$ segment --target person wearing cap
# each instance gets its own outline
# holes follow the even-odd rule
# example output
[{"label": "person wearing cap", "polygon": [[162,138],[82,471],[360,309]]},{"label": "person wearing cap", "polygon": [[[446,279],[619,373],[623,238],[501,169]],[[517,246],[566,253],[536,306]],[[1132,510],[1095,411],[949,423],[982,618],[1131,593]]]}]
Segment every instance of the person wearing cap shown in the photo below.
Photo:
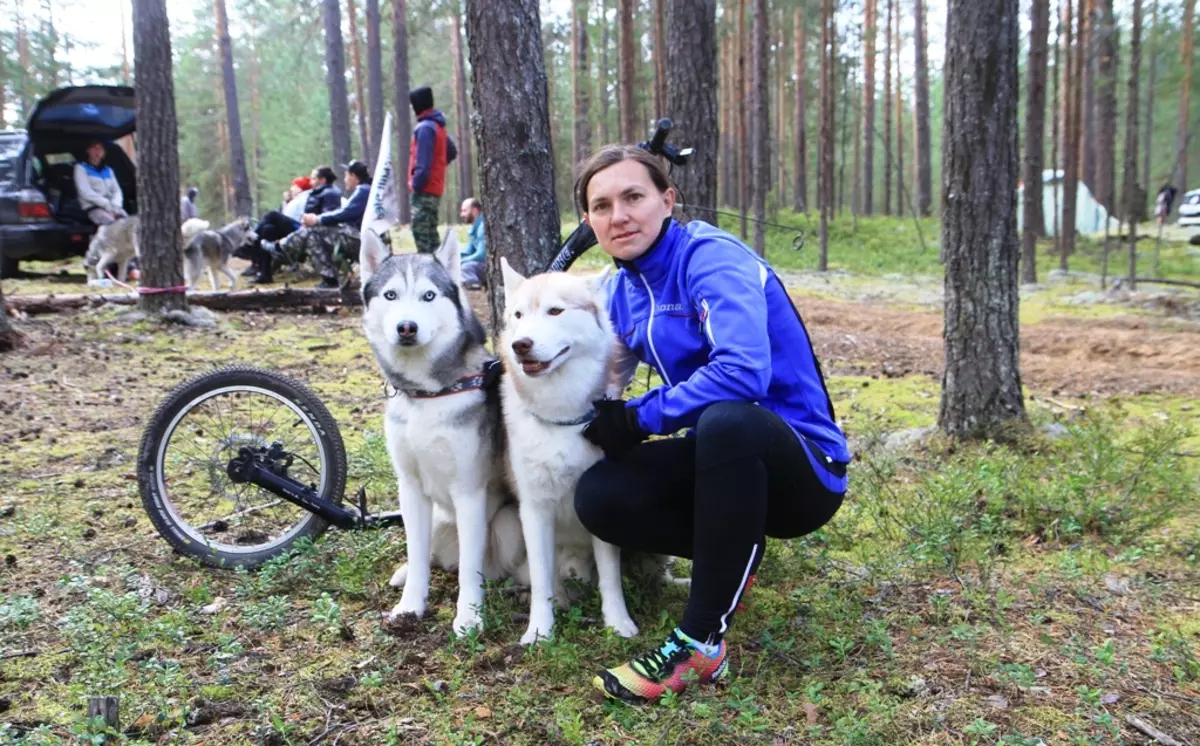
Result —
[{"label": "person wearing cap", "polygon": [[198,218],[198,209],[194,201],[199,191],[194,187],[188,189],[184,197],[181,198],[180,208],[181,210],[181,222],[185,222],[190,219]]},{"label": "person wearing cap", "polygon": [[[347,203],[340,209],[320,214],[305,213],[300,220],[301,229],[287,238],[287,249],[306,247],[314,268],[322,275],[321,288],[338,288],[338,272],[333,252],[338,243],[357,244],[359,237],[359,228],[368,203],[371,180],[371,175],[366,165],[360,161],[355,160],[346,165],[343,180],[350,197]],[[357,257],[357,246],[352,253]]]},{"label": "person wearing cap", "polygon": [[304,213],[307,199],[312,190],[312,177],[302,176],[293,180],[291,185],[284,195],[284,201],[281,211],[284,215],[298,224]]},{"label": "person wearing cap", "polygon": [[447,165],[455,160],[457,153],[456,147],[446,130],[445,116],[435,107],[431,87],[422,86],[410,91],[410,103],[417,119],[410,145],[409,189],[411,193],[412,229],[418,252],[433,253],[440,247],[440,241],[437,228],[440,199],[444,191]]}]

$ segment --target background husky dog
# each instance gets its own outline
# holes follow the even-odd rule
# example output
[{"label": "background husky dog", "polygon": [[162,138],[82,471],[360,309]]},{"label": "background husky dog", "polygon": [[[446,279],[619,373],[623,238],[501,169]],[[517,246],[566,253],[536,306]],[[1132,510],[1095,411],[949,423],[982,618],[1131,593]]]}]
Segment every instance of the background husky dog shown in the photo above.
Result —
[{"label": "background husky dog", "polygon": [[393,575],[392,585],[403,585],[403,595],[391,614],[425,614],[433,558],[446,569],[458,568],[459,592],[453,630],[460,634],[472,628],[482,628],[483,580],[522,575],[524,549],[518,513],[504,488],[503,439],[498,396],[481,386],[480,377],[491,358],[484,347],[485,333],[462,292],[457,249],[442,247],[435,256],[420,254],[391,255],[373,231],[363,231],[360,258],[364,307],[363,328],[387,381],[398,392],[388,400],[384,431],[399,488],[399,500],[406,530],[408,563]]},{"label": "background husky dog", "polygon": [[138,255],[137,234],[138,219],[136,215],[119,219],[110,224],[100,226],[90,241],[84,262],[85,269],[98,280],[103,278],[105,266],[114,262],[118,265],[118,281],[122,282],[126,280],[129,262]]},{"label": "background husky dog", "polygon": [[206,269],[211,286],[214,291],[218,289],[214,270],[221,272],[230,280],[230,291],[235,290],[237,286],[237,275],[228,267],[228,262],[236,249],[248,240],[254,240],[255,236],[252,230],[252,220],[243,217],[215,231],[205,230],[195,234],[187,243],[184,250],[184,268],[185,282],[191,289],[195,289],[201,270]]},{"label": "background husky dog", "polygon": [[580,522],[574,508],[574,490],[583,472],[602,457],[601,450],[581,435],[593,412],[592,402],[604,397],[615,339],[606,308],[604,284],[608,272],[590,279],[555,272],[524,279],[501,258],[507,309],[500,350],[506,373],[502,380],[503,410],[510,445],[509,460],[516,489],[529,563],[531,606],[529,625],[520,642],[528,644],[549,636],[554,623],[553,600],[562,600],[564,591],[558,579],[571,571],[590,582],[593,552],[605,624],[624,637],[636,636],[638,629],[628,613],[622,587],[620,549],[590,535]]}]

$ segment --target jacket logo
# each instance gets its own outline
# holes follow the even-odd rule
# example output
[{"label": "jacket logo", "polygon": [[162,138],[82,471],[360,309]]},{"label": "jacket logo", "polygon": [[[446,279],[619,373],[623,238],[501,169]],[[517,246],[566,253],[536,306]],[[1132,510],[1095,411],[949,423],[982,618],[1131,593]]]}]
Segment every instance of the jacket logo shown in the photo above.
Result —
[{"label": "jacket logo", "polygon": [[675,303],[677,304],[660,304],[658,308],[658,312],[676,312],[685,310],[683,304]]}]

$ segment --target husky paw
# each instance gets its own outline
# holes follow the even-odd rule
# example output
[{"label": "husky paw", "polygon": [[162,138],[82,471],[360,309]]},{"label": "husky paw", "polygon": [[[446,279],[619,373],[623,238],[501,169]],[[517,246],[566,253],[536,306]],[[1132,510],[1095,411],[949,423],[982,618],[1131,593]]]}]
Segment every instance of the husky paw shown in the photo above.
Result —
[{"label": "husky paw", "polygon": [[473,629],[479,632],[483,632],[483,620],[477,612],[473,611],[469,613],[459,613],[453,621],[452,629],[456,635],[463,636],[467,634]]},{"label": "husky paw", "polygon": [[621,637],[630,638],[639,634],[639,629],[635,622],[626,614],[622,617],[612,616],[606,614],[604,617],[605,626],[611,629]]},{"label": "husky paw", "polygon": [[549,623],[544,622],[540,624],[531,619],[530,623],[526,631],[520,640],[520,645],[532,645],[542,640],[549,640],[553,627],[552,619]]},{"label": "husky paw", "polygon": [[398,588],[403,588],[407,580],[408,568],[407,564],[406,564],[399,567],[390,578],[389,583],[390,586]]},{"label": "husky paw", "polygon": [[419,601],[409,598],[408,594],[404,594],[398,604],[390,612],[389,617],[395,618],[405,614],[411,614],[419,618],[424,616],[426,610],[424,601]]}]

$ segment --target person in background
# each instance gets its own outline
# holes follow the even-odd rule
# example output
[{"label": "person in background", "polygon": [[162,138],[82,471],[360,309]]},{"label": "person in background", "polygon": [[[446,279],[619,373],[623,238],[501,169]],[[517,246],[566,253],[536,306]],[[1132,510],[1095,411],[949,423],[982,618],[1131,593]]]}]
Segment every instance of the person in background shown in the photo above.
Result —
[{"label": "person in background", "polygon": [[468,243],[460,252],[461,271],[464,287],[469,290],[481,290],[486,284],[486,240],[484,219],[481,202],[475,198],[468,198],[461,204],[460,215],[463,222],[469,224]]},{"label": "person in background", "polygon": [[411,192],[412,232],[419,253],[433,253],[440,247],[440,239],[438,233],[438,211],[445,184],[445,175],[448,164],[458,156],[456,146],[446,131],[444,114],[435,108],[432,90],[426,85],[410,91],[410,103],[417,119],[410,145],[409,187]]},{"label": "person in background", "polygon": [[120,218],[127,217],[128,213],[123,209],[123,195],[112,168],[103,163],[106,151],[104,143],[97,140],[88,143],[86,150],[86,160],[75,164],[73,177],[80,204],[91,222],[96,225],[108,225]]},{"label": "person in background", "polygon": [[272,253],[277,243],[293,234],[302,227],[301,220],[305,214],[321,214],[341,209],[341,191],[335,186],[336,174],[330,166],[321,166],[313,169],[309,178],[299,177],[293,181],[293,188],[301,188],[302,192],[294,197],[281,211],[269,211],[254,229],[259,239],[246,251],[257,271],[252,284],[269,284],[273,282],[273,264]]},{"label": "person in background", "polygon": [[1160,226],[1165,224],[1168,219],[1173,207],[1174,202],[1178,193],[1178,189],[1172,184],[1167,183],[1159,191],[1156,196],[1155,217],[1157,222]]},{"label": "person in background", "polygon": [[[371,175],[365,164],[356,160],[346,165],[344,183],[351,196],[345,206],[331,212],[304,214],[300,220],[301,228],[284,240],[287,249],[306,248],[311,262],[322,278],[319,288],[339,288],[337,266],[334,256],[334,249],[339,241],[358,242],[359,228],[368,203],[371,180]],[[357,258],[357,248],[352,253]]]},{"label": "person in background", "polygon": [[180,204],[181,218],[181,222],[198,217],[198,210],[195,201],[199,191],[194,187],[188,189]]}]

